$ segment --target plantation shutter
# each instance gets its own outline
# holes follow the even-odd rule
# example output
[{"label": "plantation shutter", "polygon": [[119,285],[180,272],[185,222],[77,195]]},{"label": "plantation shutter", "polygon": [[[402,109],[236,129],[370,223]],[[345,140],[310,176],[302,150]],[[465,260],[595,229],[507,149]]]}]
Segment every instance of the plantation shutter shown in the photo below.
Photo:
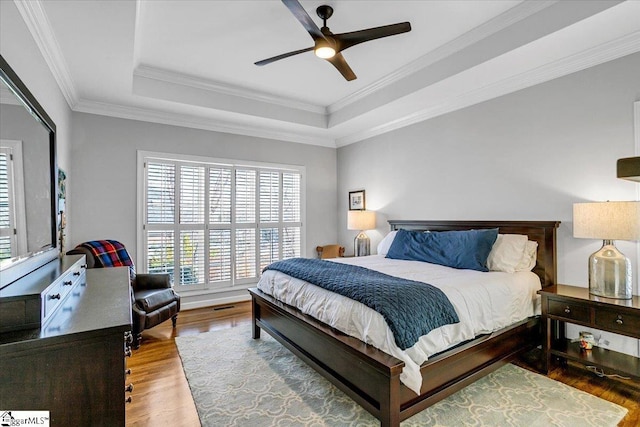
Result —
[{"label": "plantation shutter", "polygon": [[302,228],[301,217],[301,175],[298,173],[292,173],[286,172],[282,174],[283,188],[283,218],[282,247],[283,245],[282,259],[297,257],[301,257],[301,232]]},{"label": "plantation shutter", "polygon": [[207,162],[171,160],[147,155],[144,162],[144,223],[142,229],[144,271],[169,273],[175,285],[187,289],[225,289],[231,286],[255,283],[265,266],[284,257],[300,256],[302,244],[302,173],[255,165],[247,166]]},{"label": "plantation shutter", "polygon": [[146,241],[146,264],[148,273],[170,273],[172,282],[174,283],[175,247],[176,189],[176,165],[154,162],[148,162],[146,166],[146,222],[147,226]]},{"label": "plantation shutter", "polygon": [[147,224],[173,224],[175,221],[175,166],[170,164],[165,164],[149,162],[147,166]]},{"label": "plantation shutter", "polygon": [[209,235],[209,283],[216,283],[220,285],[231,281],[232,261],[231,219],[232,211],[232,172],[231,168],[211,167],[209,171],[209,222],[210,226]]},{"label": "plantation shutter", "polygon": [[16,255],[15,229],[13,216],[14,208],[13,203],[11,178],[10,149],[7,147],[1,147],[0,150],[0,260],[11,258]]}]

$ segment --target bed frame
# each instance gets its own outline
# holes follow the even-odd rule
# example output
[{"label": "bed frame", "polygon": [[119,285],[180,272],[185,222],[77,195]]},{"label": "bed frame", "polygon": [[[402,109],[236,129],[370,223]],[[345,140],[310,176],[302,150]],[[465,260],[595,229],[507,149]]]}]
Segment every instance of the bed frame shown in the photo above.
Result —
[{"label": "bed frame", "polygon": [[[540,343],[539,316],[529,318],[496,332],[482,336],[432,357],[421,366],[423,381],[420,396],[416,394],[401,383],[399,377],[405,363],[357,339],[346,335],[252,287],[249,291],[252,298],[252,338],[259,339],[261,328],[268,333],[330,381],[378,419],[383,427],[399,426],[400,422],[454,393],[505,364],[521,353],[529,350]],[[503,234],[527,234],[530,240],[538,241],[537,264],[533,271],[540,277],[543,288],[556,283],[556,232],[559,222],[553,221],[422,221],[390,220],[391,230],[403,229],[439,231],[496,228]]]}]

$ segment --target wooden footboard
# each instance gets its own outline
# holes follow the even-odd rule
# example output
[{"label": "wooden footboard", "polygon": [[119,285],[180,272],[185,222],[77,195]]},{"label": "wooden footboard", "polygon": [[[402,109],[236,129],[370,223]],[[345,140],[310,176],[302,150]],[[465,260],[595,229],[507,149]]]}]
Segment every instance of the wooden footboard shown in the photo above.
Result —
[{"label": "wooden footboard", "polygon": [[[330,381],[378,419],[384,427],[399,426],[400,422],[459,390],[503,365],[518,355],[541,343],[539,317],[530,318],[488,335],[482,336],[433,357],[421,366],[423,381],[420,396],[401,384],[399,378],[405,363],[357,339],[348,336],[254,288],[249,290],[252,298],[252,334],[254,339],[259,339],[261,328],[268,333]],[[553,285],[556,281],[556,231],[559,221],[389,221],[392,229],[406,228],[414,230],[428,230],[433,231],[499,228],[500,233],[525,234],[538,243],[537,262],[533,271],[539,276],[543,287]]]},{"label": "wooden footboard", "polygon": [[423,380],[420,397],[404,386],[401,387],[400,406],[401,420],[406,419],[458,391],[509,362],[521,354],[530,350],[540,343],[540,321],[538,316],[517,323],[501,330],[481,337],[449,350],[431,358],[420,367]]},{"label": "wooden footboard", "polygon": [[253,338],[258,339],[262,328],[349,396],[379,420],[382,426],[399,426],[400,422],[436,403],[503,365],[521,352],[529,350],[539,342],[539,318],[531,318],[498,332],[484,336],[434,357],[421,366],[423,385],[419,396],[402,384],[399,378],[405,363],[357,339],[345,335],[254,288],[249,290],[252,298],[252,316]]},{"label": "wooden footboard", "polygon": [[282,303],[254,288],[249,290],[252,296],[253,338],[259,338],[261,329],[263,329],[348,395],[365,409],[381,421],[383,426],[398,426],[400,421],[400,374],[404,366],[404,362],[372,347],[355,338],[340,333],[294,308]]}]

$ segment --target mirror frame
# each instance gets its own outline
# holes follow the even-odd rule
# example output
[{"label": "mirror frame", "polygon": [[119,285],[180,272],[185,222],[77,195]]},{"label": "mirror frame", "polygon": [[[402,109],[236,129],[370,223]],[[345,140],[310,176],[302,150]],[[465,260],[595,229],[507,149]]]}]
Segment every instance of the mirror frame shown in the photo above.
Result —
[{"label": "mirror frame", "polygon": [[57,242],[58,225],[57,221],[58,199],[57,185],[58,172],[56,156],[56,127],[53,121],[2,56],[0,54],[0,78],[17,97],[34,118],[42,123],[49,132],[49,161],[51,186],[50,190],[51,198],[51,244],[35,252],[29,252],[7,260],[3,260],[0,269],[0,290],[13,282],[58,257]]}]

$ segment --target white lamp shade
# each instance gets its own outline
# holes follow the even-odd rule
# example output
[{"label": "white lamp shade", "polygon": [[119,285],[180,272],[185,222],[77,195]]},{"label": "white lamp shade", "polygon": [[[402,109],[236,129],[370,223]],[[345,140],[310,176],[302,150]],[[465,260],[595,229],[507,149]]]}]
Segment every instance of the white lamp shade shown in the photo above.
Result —
[{"label": "white lamp shade", "polygon": [[640,240],[640,201],[627,201],[623,202],[602,202],[578,203],[573,205],[573,235],[577,238],[586,238],[606,240]]},{"label": "white lamp shade", "polygon": [[358,210],[350,210],[348,212],[347,225],[349,230],[368,230],[375,229],[376,224],[375,213],[374,211]]}]

